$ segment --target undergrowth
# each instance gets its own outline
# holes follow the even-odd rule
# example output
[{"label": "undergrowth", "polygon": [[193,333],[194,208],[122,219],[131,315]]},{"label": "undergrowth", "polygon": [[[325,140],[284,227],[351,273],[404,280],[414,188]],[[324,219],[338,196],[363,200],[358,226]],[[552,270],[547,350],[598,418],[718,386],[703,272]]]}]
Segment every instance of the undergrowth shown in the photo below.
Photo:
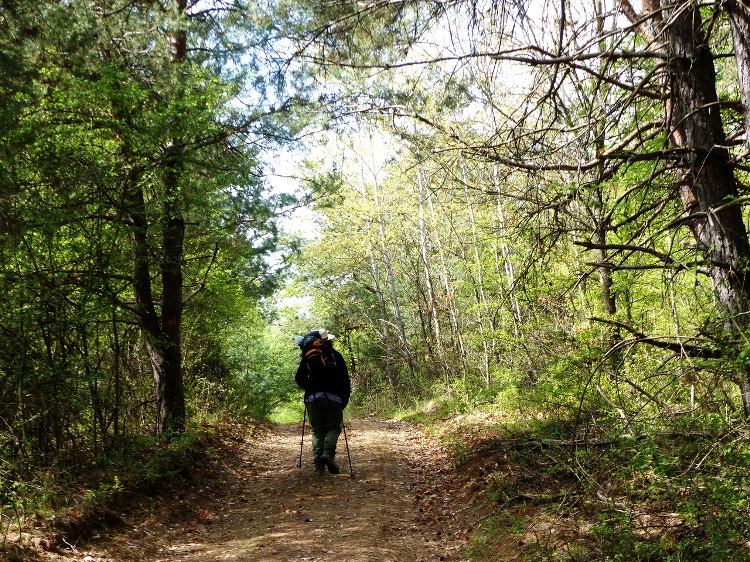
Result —
[{"label": "undergrowth", "polygon": [[[575,560],[630,561],[676,561],[701,560],[723,562],[750,560],[747,539],[750,528],[749,521],[747,477],[749,472],[747,432],[744,428],[735,433],[736,440],[723,436],[707,437],[703,434],[648,434],[636,439],[624,438],[600,445],[595,442],[574,447],[546,441],[529,432],[512,439],[502,437],[489,448],[479,448],[463,454],[462,465],[493,461],[497,464],[485,488],[495,504],[495,530],[482,538],[484,543],[501,544],[512,534],[522,534],[524,547],[519,550],[519,559],[540,560],[565,556]],[[502,523],[507,514],[521,508],[528,517],[524,522]]]},{"label": "undergrowth", "polygon": [[104,527],[115,527],[120,523],[118,514],[127,509],[128,502],[134,498],[145,498],[168,492],[191,481],[197,472],[210,466],[218,436],[216,427],[194,426],[168,440],[151,436],[133,436],[112,442],[109,450],[96,455],[82,450],[75,460],[62,456],[35,470],[7,459],[0,460],[0,499],[2,506],[0,521],[0,553],[10,556],[24,546],[25,540],[32,528],[47,527],[58,532],[71,542],[91,534]]},{"label": "undergrowth", "polygon": [[470,408],[457,415],[452,404],[425,403],[420,408],[400,416],[421,424],[434,433],[440,433],[454,463],[467,480],[481,481],[483,494],[492,507],[466,555],[473,562],[518,561],[685,562],[699,560],[706,562],[750,562],[750,428],[745,422],[719,423],[700,416],[655,424],[635,434],[623,434],[616,425],[599,419],[584,427],[580,419],[510,414],[499,407]]}]

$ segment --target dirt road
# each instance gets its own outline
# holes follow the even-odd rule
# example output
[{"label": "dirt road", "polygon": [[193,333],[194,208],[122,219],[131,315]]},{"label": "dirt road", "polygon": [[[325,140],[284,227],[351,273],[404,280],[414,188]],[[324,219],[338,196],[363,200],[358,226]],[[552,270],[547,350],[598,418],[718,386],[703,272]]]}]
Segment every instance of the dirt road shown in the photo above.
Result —
[{"label": "dirt road", "polygon": [[346,422],[354,474],[351,478],[342,434],[338,457],[343,473],[320,477],[313,474],[309,435],[305,439],[302,468],[297,468],[300,450],[300,424],[284,425],[260,429],[252,437],[238,438],[232,445],[237,456],[207,482],[198,482],[178,498],[164,498],[151,506],[151,514],[138,520],[130,518],[122,529],[77,548],[74,560],[90,562],[131,560],[141,562],[213,562],[231,559],[246,562],[415,562],[437,560],[460,561],[474,524],[481,516],[476,505],[466,504],[458,480],[438,443],[404,421],[367,418]]}]

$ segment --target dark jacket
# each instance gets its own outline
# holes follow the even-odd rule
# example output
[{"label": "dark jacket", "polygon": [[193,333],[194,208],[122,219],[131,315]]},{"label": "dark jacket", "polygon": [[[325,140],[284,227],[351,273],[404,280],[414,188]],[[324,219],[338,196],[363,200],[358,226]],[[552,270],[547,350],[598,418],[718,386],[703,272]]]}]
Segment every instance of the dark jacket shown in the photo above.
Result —
[{"label": "dark jacket", "polygon": [[[329,377],[311,377],[308,369],[308,365],[303,355],[298,368],[295,377],[296,384],[304,390],[304,395],[305,399],[314,394],[319,392],[335,394],[342,400],[342,408],[346,407],[349,401],[351,393],[351,383],[344,357],[327,342],[328,349],[332,353],[335,360],[338,371],[337,381],[324,380]],[[320,380],[324,381],[316,384],[315,380]]]}]

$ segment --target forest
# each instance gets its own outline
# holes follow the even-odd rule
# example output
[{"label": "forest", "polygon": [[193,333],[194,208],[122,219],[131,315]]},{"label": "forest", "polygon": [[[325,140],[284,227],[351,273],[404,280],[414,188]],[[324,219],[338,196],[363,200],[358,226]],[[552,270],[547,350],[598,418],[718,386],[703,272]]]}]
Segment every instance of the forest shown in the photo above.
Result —
[{"label": "forest", "polygon": [[[687,0],[267,0],[0,0],[0,553],[25,559],[24,526],[77,506],[118,501],[132,484],[143,494],[157,494],[191,462],[210,429],[232,423],[299,424],[303,408],[293,376],[300,354],[292,338],[320,326],[332,331],[352,377],[351,417],[397,417],[440,435],[455,467],[484,465],[483,493],[495,507],[465,560],[750,560],[750,237],[750,6],[742,0],[698,3]],[[576,539],[525,542],[512,557],[500,558],[492,545],[530,530],[523,518],[508,515],[520,501],[551,519],[578,520]],[[509,458],[556,489],[529,490],[501,468]]]}]

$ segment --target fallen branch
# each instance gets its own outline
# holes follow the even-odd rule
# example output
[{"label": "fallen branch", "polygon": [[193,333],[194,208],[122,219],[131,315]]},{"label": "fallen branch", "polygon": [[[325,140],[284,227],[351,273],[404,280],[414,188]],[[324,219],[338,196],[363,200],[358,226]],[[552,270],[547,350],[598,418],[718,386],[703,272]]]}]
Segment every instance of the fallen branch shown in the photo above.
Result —
[{"label": "fallen branch", "polygon": [[605,440],[569,439],[556,439],[532,437],[524,439],[507,440],[508,444],[513,448],[523,448],[543,445],[561,447],[581,446],[590,447],[600,447],[609,446],[625,442],[640,441],[649,437],[688,438],[702,438],[713,439],[717,436],[707,432],[670,432],[668,433],[640,434],[636,436],[621,436],[616,438]]}]

